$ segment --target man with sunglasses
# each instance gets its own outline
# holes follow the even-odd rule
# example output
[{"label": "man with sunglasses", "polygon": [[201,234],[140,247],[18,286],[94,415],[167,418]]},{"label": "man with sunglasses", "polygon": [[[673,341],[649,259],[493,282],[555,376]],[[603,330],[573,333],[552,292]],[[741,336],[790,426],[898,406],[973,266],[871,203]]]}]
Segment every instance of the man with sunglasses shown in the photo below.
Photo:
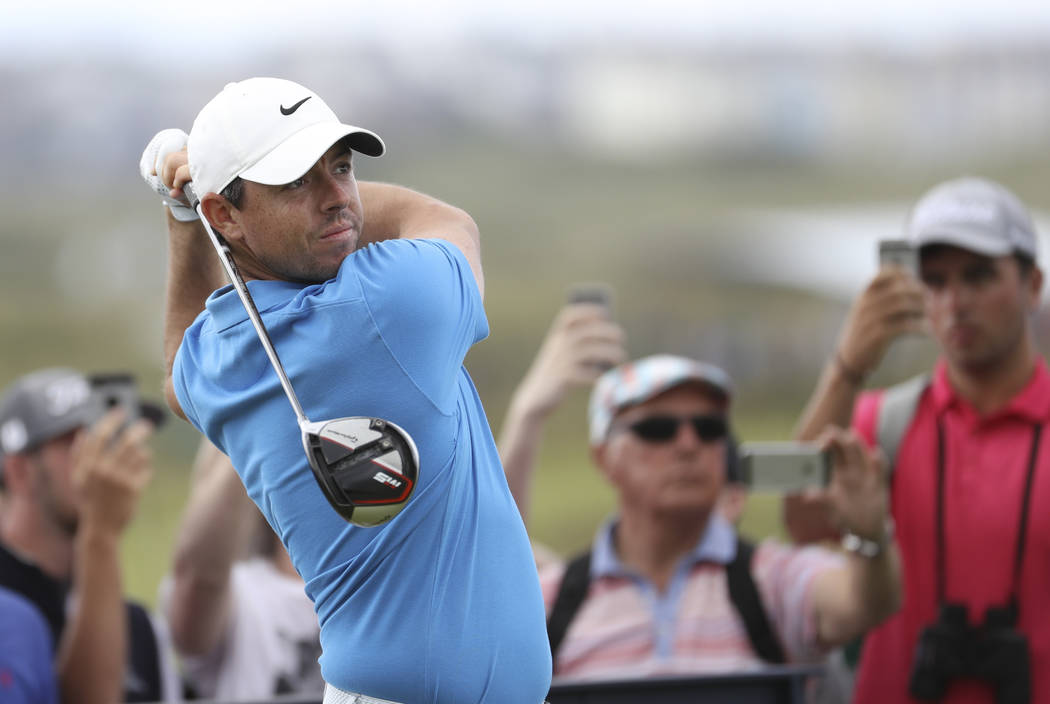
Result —
[{"label": "man with sunglasses", "polygon": [[[547,567],[540,576],[549,611],[555,676],[618,679],[664,674],[738,671],[755,668],[763,663],[820,659],[829,648],[844,643],[886,618],[897,608],[899,583],[896,550],[886,528],[887,502],[880,461],[847,432],[833,430],[823,439],[833,458],[833,476],[827,492],[836,517],[861,549],[841,556],[819,548],[797,549],[766,540],[754,548],[738,539],[735,528],[717,508],[727,479],[731,382],[724,371],[709,364],[670,355],[656,355],[616,367],[600,377],[592,393],[589,409],[591,456],[597,467],[618,493],[618,514],[601,527],[585,562],[582,598],[567,624],[558,616],[561,587],[578,563]],[[764,608],[760,614],[746,613],[736,600],[737,581],[749,584]],[[758,641],[748,635],[753,622],[765,620],[765,636]]]},{"label": "man with sunglasses", "polygon": [[[884,267],[856,301],[796,434],[812,438],[827,424],[852,425],[867,442],[885,447],[892,462],[891,502],[904,569],[904,608],[865,639],[858,675],[855,701],[864,704],[934,700],[955,703],[1050,701],[1050,599],[1046,596],[1050,574],[1046,536],[1050,534],[1050,454],[1046,450],[1045,426],[1050,418],[1050,374],[1038,348],[1032,318],[1039,305],[1043,276],[1037,264],[1037,235],[1024,203],[1000,184],[977,178],[960,178],[937,185],[918,201],[907,222],[907,237],[918,252],[918,277],[902,269]],[[890,343],[902,334],[924,328],[933,336],[942,355],[931,374],[885,390],[862,391],[867,375],[877,367]],[[794,508],[804,517],[805,504]]]}]

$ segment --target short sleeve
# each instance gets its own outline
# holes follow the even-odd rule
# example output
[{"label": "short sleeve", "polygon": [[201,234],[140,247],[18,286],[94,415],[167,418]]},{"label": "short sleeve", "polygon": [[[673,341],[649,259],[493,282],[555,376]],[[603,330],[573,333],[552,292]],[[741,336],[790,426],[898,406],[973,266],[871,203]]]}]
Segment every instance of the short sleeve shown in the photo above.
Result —
[{"label": "short sleeve", "polygon": [[172,369],[172,381],[174,390],[181,409],[191,424],[199,430],[201,429],[187,386],[185,370],[186,357],[189,353],[184,339],[176,354]]},{"label": "short sleeve", "polygon": [[790,661],[810,661],[821,657],[826,653],[819,643],[813,594],[816,576],[825,570],[842,568],[843,557],[824,548],[813,546],[798,548],[778,543],[772,540],[765,540],[759,545],[754,558],[753,573],[767,611]]},{"label": "short sleeve", "polygon": [[438,405],[444,408],[454,395],[460,369],[471,346],[488,335],[488,324],[475,278],[466,258],[456,246],[444,240],[430,239],[388,241],[372,245],[355,254],[354,266],[368,310],[385,345],[407,374]]}]

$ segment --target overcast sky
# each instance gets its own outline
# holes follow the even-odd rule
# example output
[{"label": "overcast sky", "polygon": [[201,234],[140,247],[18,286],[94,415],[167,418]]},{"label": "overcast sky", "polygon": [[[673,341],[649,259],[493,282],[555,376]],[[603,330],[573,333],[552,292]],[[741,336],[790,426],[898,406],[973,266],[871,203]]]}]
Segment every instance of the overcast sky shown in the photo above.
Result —
[{"label": "overcast sky", "polygon": [[627,3],[610,0],[531,0],[504,4],[495,0],[370,0],[292,0],[276,3],[253,0],[183,0],[179,2],[133,2],[129,0],[42,0],[29,4],[6,3],[0,14],[0,55],[9,58],[65,57],[87,51],[137,56],[148,62],[185,52],[190,60],[219,57],[243,50],[307,39],[320,42],[356,42],[366,38],[397,47],[430,46],[486,32],[541,46],[579,38],[653,39],[694,44],[718,41],[871,42],[907,51],[970,38],[1034,37],[1050,40],[1050,0],[840,0],[836,3],[825,0],[648,0]]}]

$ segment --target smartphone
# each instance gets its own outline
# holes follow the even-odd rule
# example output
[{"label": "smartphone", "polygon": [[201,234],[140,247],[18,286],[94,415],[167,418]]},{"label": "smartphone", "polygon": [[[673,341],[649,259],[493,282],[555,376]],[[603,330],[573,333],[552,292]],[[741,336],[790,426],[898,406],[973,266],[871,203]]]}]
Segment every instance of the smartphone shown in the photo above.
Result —
[{"label": "smartphone", "polygon": [[[603,282],[582,282],[574,284],[570,287],[567,298],[567,304],[574,304],[584,303],[597,305],[603,307],[607,318],[613,321],[613,290],[611,285]],[[595,362],[591,366],[602,372],[612,368],[612,364]]]},{"label": "smartphone", "polygon": [[755,492],[791,494],[810,488],[827,486],[830,480],[831,468],[830,456],[815,444],[796,442],[744,442],[739,446],[739,467],[742,482]]},{"label": "smartphone", "polygon": [[140,418],[140,403],[136,380],[133,375],[125,373],[95,374],[89,378],[93,394],[98,400],[104,413],[118,406],[124,409],[126,417],[125,427]]},{"label": "smartphone", "polygon": [[572,285],[568,291],[567,302],[571,304],[582,303],[596,304],[605,307],[612,318],[612,288],[609,284],[601,282],[585,282]]},{"label": "smartphone", "polygon": [[898,239],[888,239],[879,241],[878,245],[879,267],[895,266],[906,270],[917,277],[919,273],[919,262],[917,249],[906,240]]}]

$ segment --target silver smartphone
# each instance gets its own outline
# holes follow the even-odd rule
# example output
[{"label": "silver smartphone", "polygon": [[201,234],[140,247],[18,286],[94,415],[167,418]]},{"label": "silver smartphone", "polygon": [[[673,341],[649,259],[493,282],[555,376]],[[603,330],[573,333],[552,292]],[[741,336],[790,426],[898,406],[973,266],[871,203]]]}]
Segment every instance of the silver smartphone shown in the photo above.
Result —
[{"label": "silver smartphone", "polygon": [[906,270],[916,277],[919,275],[919,259],[917,250],[908,240],[898,239],[887,239],[879,241],[878,250],[879,264],[880,268],[891,266],[902,268]]},{"label": "silver smartphone", "polygon": [[743,442],[739,448],[739,464],[741,480],[751,491],[765,493],[795,493],[810,488],[827,486],[831,473],[830,456],[814,443],[786,442]]}]

